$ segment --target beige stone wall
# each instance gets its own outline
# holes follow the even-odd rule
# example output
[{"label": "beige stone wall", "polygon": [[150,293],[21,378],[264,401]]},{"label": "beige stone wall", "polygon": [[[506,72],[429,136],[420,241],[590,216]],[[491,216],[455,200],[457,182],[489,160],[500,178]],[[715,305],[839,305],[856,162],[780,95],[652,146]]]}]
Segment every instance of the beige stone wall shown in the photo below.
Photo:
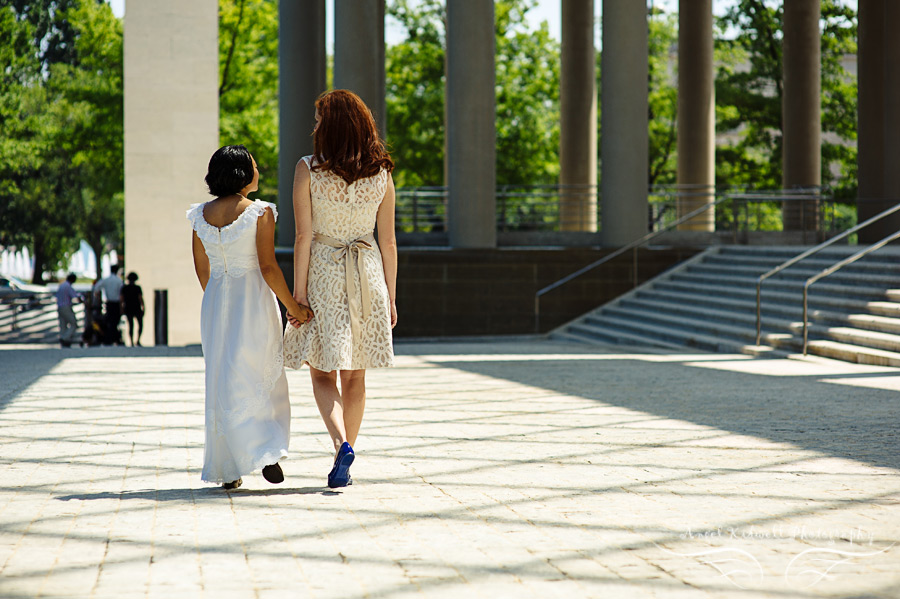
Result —
[{"label": "beige stone wall", "polygon": [[190,248],[190,227],[184,215],[190,204],[209,199],[203,180],[209,158],[218,146],[218,29],[216,0],[131,0],[126,5],[124,46],[125,178],[125,269],[139,273],[147,304],[145,345],[153,341],[153,290],[167,288],[169,303],[169,345],[197,344],[200,339],[199,317],[202,292],[194,274]]}]

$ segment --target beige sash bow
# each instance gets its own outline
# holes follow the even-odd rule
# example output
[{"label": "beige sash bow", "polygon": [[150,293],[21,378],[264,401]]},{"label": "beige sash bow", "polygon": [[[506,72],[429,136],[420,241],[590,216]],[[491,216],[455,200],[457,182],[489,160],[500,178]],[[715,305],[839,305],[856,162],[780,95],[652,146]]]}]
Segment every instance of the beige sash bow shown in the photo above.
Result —
[{"label": "beige sash bow", "polygon": [[[336,263],[344,262],[351,326],[354,331],[361,331],[360,312],[364,322],[369,317],[371,310],[371,297],[364,265],[364,252],[373,250],[375,246],[375,239],[372,232],[347,244],[331,237],[320,233],[315,233],[314,240],[330,247],[334,248],[332,256]],[[355,293],[358,279],[362,306],[357,305]]]}]

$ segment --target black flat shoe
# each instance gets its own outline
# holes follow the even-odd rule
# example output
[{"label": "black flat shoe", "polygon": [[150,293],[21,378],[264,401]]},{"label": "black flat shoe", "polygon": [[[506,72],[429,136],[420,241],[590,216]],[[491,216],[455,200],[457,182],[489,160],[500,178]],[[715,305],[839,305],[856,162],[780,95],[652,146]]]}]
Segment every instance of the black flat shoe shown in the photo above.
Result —
[{"label": "black flat shoe", "polygon": [[265,466],[262,470],[262,474],[267,481],[274,484],[280,483],[284,481],[284,475],[280,466],[277,462],[273,464]]},{"label": "black flat shoe", "polygon": [[225,483],[222,485],[223,489],[228,490],[232,490],[237,488],[242,485],[242,479],[240,478],[234,481]]}]

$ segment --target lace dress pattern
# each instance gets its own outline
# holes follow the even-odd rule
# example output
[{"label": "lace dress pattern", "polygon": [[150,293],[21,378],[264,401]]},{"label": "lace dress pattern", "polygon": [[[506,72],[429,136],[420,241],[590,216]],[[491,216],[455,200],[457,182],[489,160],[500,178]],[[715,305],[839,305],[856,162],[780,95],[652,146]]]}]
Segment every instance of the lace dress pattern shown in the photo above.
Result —
[{"label": "lace dress pattern", "polygon": [[275,296],[262,277],[256,249],[256,234],[258,219],[269,208],[277,219],[277,211],[274,205],[256,200],[233,223],[221,228],[213,227],[203,217],[204,203],[192,205],[186,216],[203,244],[210,263],[210,278],[203,296],[201,311],[201,338],[205,364],[206,394],[206,438],[202,479],[211,482],[229,482],[287,456],[290,427],[290,408],[283,360],[281,315]]},{"label": "lace dress pattern", "polygon": [[[348,274],[345,249],[341,249],[314,239],[312,243],[308,276],[307,295],[315,318],[298,328],[287,326],[284,337],[284,364],[292,368],[299,368],[305,363],[321,371],[379,368],[394,366],[390,316],[389,299],[380,252],[376,244],[358,249],[360,266]],[[384,171],[349,185],[340,177],[328,171],[310,171],[310,189],[312,208],[312,228],[314,233],[346,246],[374,232],[378,210],[387,188],[388,174]],[[359,277],[365,277],[368,289],[367,318],[360,318],[357,326],[351,323],[351,306],[362,308],[363,297]],[[308,167],[314,164],[312,156],[305,156],[304,160]],[[357,279],[348,287],[347,276]]]}]

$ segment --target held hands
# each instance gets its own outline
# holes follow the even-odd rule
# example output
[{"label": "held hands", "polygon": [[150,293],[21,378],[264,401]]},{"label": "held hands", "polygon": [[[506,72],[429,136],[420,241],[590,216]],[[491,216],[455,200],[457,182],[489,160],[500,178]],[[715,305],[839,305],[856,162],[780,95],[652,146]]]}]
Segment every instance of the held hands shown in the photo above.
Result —
[{"label": "held hands", "polygon": [[314,315],[312,311],[305,302],[298,302],[294,301],[294,306],[287,307],[287,317],[290,324],[296,328],[310,321]]}]

